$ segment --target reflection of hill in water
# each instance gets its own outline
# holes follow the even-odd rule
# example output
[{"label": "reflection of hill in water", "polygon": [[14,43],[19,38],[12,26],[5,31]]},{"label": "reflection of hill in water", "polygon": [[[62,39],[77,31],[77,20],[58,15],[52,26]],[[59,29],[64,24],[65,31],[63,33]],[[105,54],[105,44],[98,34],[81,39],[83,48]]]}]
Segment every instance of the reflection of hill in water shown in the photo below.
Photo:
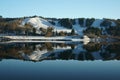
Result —
[{"label": "reflection of hill in water", "polygon": [[74,43],[60,43],[62,44],[58,43],[19,43],[21,44],[15,43],[17,44],[1,44],[0,47],[0,57],[1,61],[3,59],[17,59],[22,60],[33,61],[50,60],[57,60],[55,59],[64,60],[82,60],[80,61],[87,60],[113,60],[117,59],[115,60],[120,60],[120,44],[118,43],[113,43],[109,44],[103,43],[90,43],[86,45],[81,44],[83,43],[76,44],[78,43],[72,44]]}]

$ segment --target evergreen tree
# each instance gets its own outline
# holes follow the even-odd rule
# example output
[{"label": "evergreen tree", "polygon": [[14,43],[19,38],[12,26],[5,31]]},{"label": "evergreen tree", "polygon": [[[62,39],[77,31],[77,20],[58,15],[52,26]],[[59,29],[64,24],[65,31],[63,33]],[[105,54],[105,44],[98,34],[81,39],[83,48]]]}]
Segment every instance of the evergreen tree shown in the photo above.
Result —
[{"label": "evergreen tree", "polygon": [[72,23],[70,19],[68,18],[64,18],[66,19],[60,19],[60,21],[58,22],[60,25],[65,27],[69,29],[72,29],[73,25],[72,27]]},{"label": "evergreen tree", "polygon": [[33,28],[33,35],[36,35],[36,28]]},{"label": "evergreen tree", "polygon": [[105,20],[100,24],[100,26],[109,27],[111,26],[111,21],[107,19],[103,19]]},{"label": "evergreen tree", "polygon": [[75,30],[73,28],[71,31],[71,35],[75,35]]},{"label": "evergreen tree", "polygon": [[2,18],[1,14],[0,17],[1,18]]},{"label": "evergreen tree", "polygon": [[88,19],[90,18],[86,19],[86,25],[87,27],[91,27],[91,26],[95,20],[94,18]]},{"label": "evergreen tree", "polygon": [[53,27],[49,27],[48,26],[47,31],[45,35],[47,37],[51,37],[53,34]]},{"label": "evergreen tree", "polygon": [[102,32],[101,29],[92,27],[87,28],[85,31],[83,31],[85,35],[88,35],[93,34],[99,36],[103,33]]},{"label": "evergreen tree", "polygon": [[78,18],[78,23],[79,21],[80,26],[84,26],[84,18]]},{"label": "evergreen tree", "polygon": [[60,36],[65,36],[65,32],[61,31],[59,33]]}]

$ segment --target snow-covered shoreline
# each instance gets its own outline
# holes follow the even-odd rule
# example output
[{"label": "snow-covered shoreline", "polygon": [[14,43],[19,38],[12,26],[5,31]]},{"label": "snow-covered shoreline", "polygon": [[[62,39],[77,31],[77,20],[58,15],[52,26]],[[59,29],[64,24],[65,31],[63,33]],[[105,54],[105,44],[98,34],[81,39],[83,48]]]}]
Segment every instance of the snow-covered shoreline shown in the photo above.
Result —
[{"label": "snow-covered shoreline", "polygon": [[67,41],[80,42],[82,42],[86,44],[89,42],[90,42],[90,38],[89,38],[86,36],[85,36],[82,38],[75,38],[71,36],[67,36],[66,37],[64,36],[63,36],[59,37],[61,36],[57,37],[59,36],[54,37],[50,37],[38,36],[0,36],[7,39],[10,39],[10,41],[17,42],[36,42],[34,41],[42,42],[40,41],[45,42],[54,42],[59,41],[57,42],[64,41],[64,42]]},{"label": "snow-covered shoreline", "polygon": [[66,40],[70,41],[68,40],[73,41],[89,41],[91,39],[86,36],[84,36],[82,40],[82,38],[77,38],[70,36],[59,36],[51,37],[37,36],[4,36],[2,37],[7,38],[15,40],[36,40],[36,39],[40,40],[38,39],[43,40],[64,40],[62,41]]}]

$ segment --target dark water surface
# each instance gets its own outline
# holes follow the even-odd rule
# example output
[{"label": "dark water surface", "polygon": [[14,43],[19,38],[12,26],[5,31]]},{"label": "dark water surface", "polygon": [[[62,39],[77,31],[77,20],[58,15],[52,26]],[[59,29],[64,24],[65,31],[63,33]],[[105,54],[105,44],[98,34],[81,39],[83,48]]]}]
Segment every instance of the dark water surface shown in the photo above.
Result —
[{"label": "dark water surface", "polygon": [[0,80],[120,80],[120,44],[119,42],[109,43],[91,43],[84,45],[81,43],[65,42],[67,43],[10,43],[0,44]]}]

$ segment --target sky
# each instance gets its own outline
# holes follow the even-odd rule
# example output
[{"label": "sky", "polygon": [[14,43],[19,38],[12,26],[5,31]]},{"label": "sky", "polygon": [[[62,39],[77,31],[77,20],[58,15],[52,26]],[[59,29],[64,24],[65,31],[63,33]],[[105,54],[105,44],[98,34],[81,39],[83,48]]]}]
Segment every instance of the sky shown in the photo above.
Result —
[{"label": "sky", "polygon": [[4,17],[17,17],[30,16],[34,16],[34,15],[46,17],[57,18],[83,18],[81,17],[88,18],[101,18],[99,19],[106,18],[116,19],[120,18],[120,0],[0,0],[0,15],[2,15]]}]

